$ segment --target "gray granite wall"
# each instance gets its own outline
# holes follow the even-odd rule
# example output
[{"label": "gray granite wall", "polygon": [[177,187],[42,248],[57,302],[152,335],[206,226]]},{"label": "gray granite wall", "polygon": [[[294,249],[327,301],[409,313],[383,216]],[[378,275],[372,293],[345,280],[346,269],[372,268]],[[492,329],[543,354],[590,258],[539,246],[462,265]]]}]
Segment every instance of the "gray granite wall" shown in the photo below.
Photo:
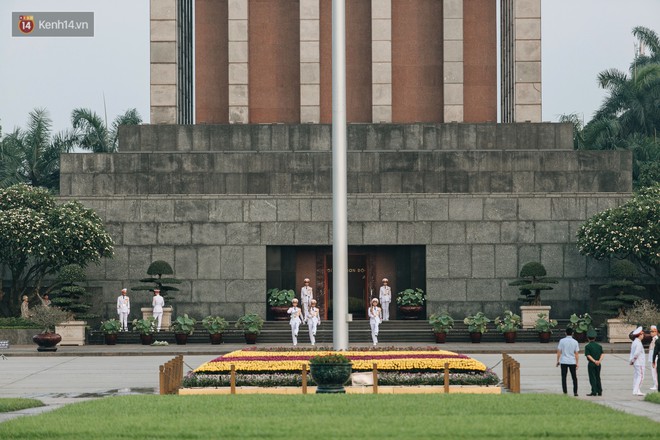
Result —
[{"label": "gray granite wall", "polygon": [[[629,151],[488,150],[473,151],[352,151],[348,153],[348,191],[352,193],[443,193],[612,192],[632,189],[632,159]],[[330,194],[332,190],[332,157],[329,151],[303,152],[157,152],[98,154],[79,153],[62,155],[60,194],[73,196],[155,194]]]},{"label": "gray granite wall", "polygon": [[[572,124],[544,123],[495,124],[449,123],[445,124],[349,124],[347,130],[348,150],[440,150],[521,149],[525,150],[550,149],[573,150]],[[122,152],[149,151],[319,151],[331,151],[331,124],[233,124],[229,125],[144,125],[120,128],[119,137]]]},{"label": "gray granite wall", "polygon": [[[517,307],[517,288],[507,286],[508,282],[516,277],[522,264],[534,260],[543,262],[550,274],[561,280],[554,291],[544,293],[544,303],[551,304],[559,317],[585,310],[590,284],[598,284],[607,273],[606,266],[580,256],[575,247],[575,231],[584,220],[595,213],[623,202],[628,194],[530,194],[512,195],[350,195],[349,204],[349,245],[425,245],[428,305],[429,312],[446,305],[457,317],[481,309],[494,316],[506,307]],[[152,260],[163,259],[172,263],[177,277],[184,280],[177,298],[177,310],[201,317],[214,312],[233,319],[245,312],[256,312],[265,316],[266,264],[266,245],[331,245],[332,200],[330,196],[224,196],[76,197],[83,203],[99,212],[116,242],[116,257],[88,270],[92,286],[102,292],[105,314],[114,315],[116,297],[121,287],[135,285]],[[134,304],[149,300],[144,293],[132,292]]]}]

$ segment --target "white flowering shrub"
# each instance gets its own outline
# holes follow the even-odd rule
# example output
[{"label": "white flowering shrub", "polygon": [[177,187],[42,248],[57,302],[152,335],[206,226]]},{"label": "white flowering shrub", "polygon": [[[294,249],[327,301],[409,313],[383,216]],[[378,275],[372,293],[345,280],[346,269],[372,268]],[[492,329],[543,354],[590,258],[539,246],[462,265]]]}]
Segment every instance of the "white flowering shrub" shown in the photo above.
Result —
[{"label": "white flowering shrub", "polygon": [[97,263],[103,258],[113,256],[113,241],[105,229],[102,221],[94,211],[86,208],[76,201],[57,205],[54,198],[46,189],[20,184],[0,190],[0,264],[4,264],[11,275],[12,286],[9,305],[12,312],[16,314],[19,308],[21,295],[31,293],[43,287],[45,277],[55,274],[66,265],[75,264],[84,267],[91,263]]},{"label": "white flowering shrub", "polygon": [[648,275],[656,278],[660,276],[660,185],[641,189],[631,200],[619,207],[609,209],[595,215],[582,225],[577,232],[577,245],[580,253],[600,260],[610,258],[630,258],[637,264],[641,271]]}]

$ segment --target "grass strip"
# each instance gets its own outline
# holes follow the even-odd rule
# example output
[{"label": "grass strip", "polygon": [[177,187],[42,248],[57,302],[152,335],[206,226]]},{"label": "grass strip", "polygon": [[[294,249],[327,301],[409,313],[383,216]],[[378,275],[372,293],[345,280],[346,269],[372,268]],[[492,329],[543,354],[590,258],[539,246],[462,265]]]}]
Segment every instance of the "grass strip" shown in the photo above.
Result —
[{"label": "grass strip", "polygon": [[660,392],[656,392],[652,393],[647,393],[644,399],[645,401],[655,403],[660,404]]},{"label": "grass strip", "polygon": [[659,424],[648,419],[623,413],[603,406],[560,395],[520,394],[493,395],[303,395],[181,396],[117,396],[67,406],[55,411],[32,417],[25,417],[0,424],[0,438],[23,439],[143,439],[147,438],[170,439],[289,439],[299,437],[309,439],[475,439],[556,439],[579,438],[584,439],[657,438]]},{"label": "grass strip", "polygon": [[0,413],[10,412],[15,411],[36,407],[44,406],[43,402],[39,400],[35,399],[21,398],[0,398]]}]

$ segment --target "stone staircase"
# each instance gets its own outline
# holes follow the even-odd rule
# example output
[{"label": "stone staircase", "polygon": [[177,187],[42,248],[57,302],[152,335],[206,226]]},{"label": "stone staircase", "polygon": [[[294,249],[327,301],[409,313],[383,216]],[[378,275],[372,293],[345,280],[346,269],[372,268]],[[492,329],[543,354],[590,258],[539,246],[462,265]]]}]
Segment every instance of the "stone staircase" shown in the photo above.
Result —
[{"label": "stone staircase", "polygon": [[[435,344],[434,336],[428,323],[424,320],[398,320],[381,323],[379,333],[379,344],[384,345],[391,343],[403,344],[408,343],[422,343]],[[256,343],[291,345],[291,340],[290,328],[287,321],[267,321],[264,326]],[[371,338],[369,322],[365,320],[357,320],[349,323],[349,343],[354,344],[367,344],[371,342]],[[447,342],[470,342],[469,335],[466,325],[457,320],[453,329],[447,336]],[[333,341],[332,334],[332,321],[323,321],[317,330],[316,340],[318,345],[331,345]],[[223,342],[228,343],[240,344],[244,343],[242,331],[235,329],[232,322],[223,336]],[[193,335],[189,336],[188,343],[199,344],[209,344],[208,332],[198,325]],[[517,337],[517,342],[538,342],[537,331],[531,329],[519,329]],[[140,339],[137,332],[119,333],[117,344],[140,344]],[[492,324],[488,328],[488,332],[483,335],[482,342],[504,342],[503,337]],[[88,333],[88,344],[104,344],[104,335],[99,331],[95,330]],[[307,325],[302,325],[298,337],[299,344],[304,345],[309,344]],[[175,343],[174,334],[170,331],[162,331],[157,336],[157,340]],[[552,341],[557,341],[563,336],[563,332],[556,330],[553,335]],[[565,323],[560,323],[559,328],[564,328]]]}]

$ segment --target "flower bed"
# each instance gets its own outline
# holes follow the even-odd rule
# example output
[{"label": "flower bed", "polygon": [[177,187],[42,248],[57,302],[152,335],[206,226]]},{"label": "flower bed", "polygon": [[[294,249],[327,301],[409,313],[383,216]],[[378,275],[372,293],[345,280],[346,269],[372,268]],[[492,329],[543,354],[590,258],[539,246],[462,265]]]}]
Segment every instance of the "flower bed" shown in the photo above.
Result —
[{"label": "flower bed", "polygon": [[[352,360],[354,372],[371,371],[375,362],[379,372],[379,385],[442,385],[444,380],[444,364],[449,363],[450,385],[496,385],[499,381],[496,375],[482,363],[465,355],[429,347],[422,349],[389,349],[371,350],[355,349],[340,353]],[[184,379],[183,387],[229,387],[231,365],[235,365],[237,386],[302,386],[301,372],[303,365],[308,368],[310,358],[319,355],[334,354],[332,350],[302,350],[278,349],[258,350],[254,348],[234,351],[207,362],[188,374]]]}]

